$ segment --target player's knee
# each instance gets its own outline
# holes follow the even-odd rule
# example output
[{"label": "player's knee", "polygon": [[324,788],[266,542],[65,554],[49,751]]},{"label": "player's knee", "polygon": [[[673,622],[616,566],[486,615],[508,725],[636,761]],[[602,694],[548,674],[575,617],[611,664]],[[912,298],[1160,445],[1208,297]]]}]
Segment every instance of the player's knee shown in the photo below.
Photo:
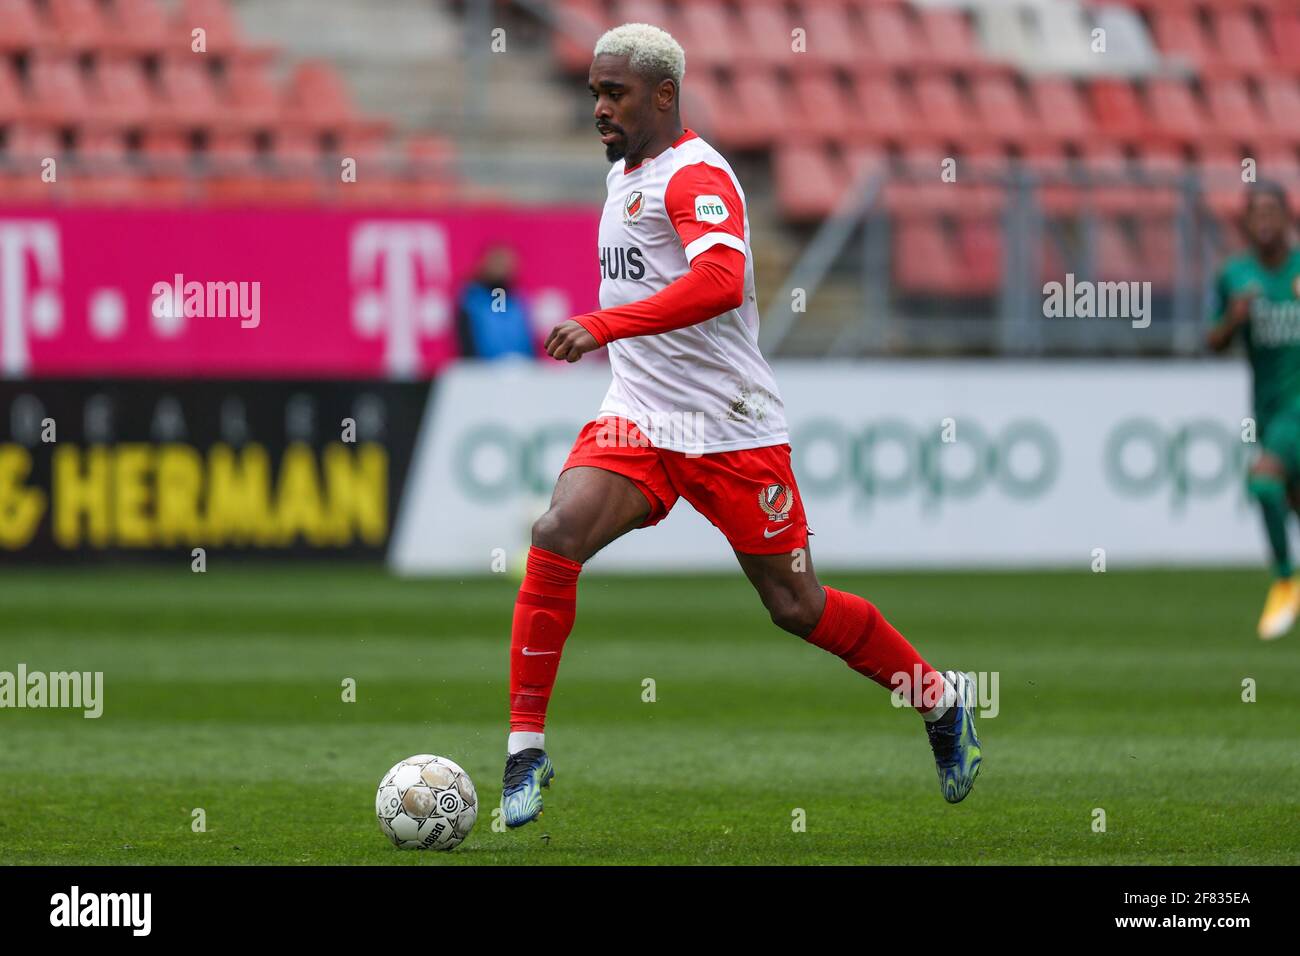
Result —
[{"label": "player's knee", "polygon": [[564,521],[563,516],[553,507],[536,520],[532,526],[531,541],[533,546],[576,561],[584,561],[586,556],[580,553],[582,549],[581,542],[572,529],[572,523]]},{"label": "player's knee", "polygon": [[799,636],[808,636],[816,627],[819,611],[811,598],[793,591],[783,590],[765,597],[765,605],[774,624],[782,629]]}]

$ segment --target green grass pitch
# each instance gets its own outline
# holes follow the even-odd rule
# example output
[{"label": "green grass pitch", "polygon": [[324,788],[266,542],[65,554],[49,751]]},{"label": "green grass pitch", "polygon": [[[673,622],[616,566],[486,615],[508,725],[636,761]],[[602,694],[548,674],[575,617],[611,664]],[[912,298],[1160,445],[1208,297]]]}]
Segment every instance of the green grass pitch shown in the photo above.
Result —
[{"label": "green grass pitch", "polygon": [[[825,574],[824,582],[868,596],[939,667],[999,672],[999,714],[979,721],[985,756],[980,781],[963,805],[943,803],[920,719],[832,657],[772,627],[742,576],[647,577],[586,575],[551,710],[548,743],[558,771],[540,823],[509,833],[492,829],[504,752],[508,629],[516,581],[505,575],[459,581],[400,581],[374,568],[210,565],[206,575],[179,568],[6,570],[0,578],[0,670],[103,670],[106,708],[98,721],[57,710],[0,710],[0,864],[391,864],[412,865],[622,863],[789,864],[1295,864],[1300,862],[1300,632],[1266,646],[1252,632],[1268,580],[1260,571]],[[373,817],[374,786],[393,762],[420,751],[448,755],[470,771],[480,794],[480,820],[465,843],[453,853],[398,852],[382,836]],[[341,683],[350,676],[357,683],[357,702],[343,703]],[[206,811],[207,832],[191,832],[193,809]],[[1242,702],[1244,678],[1257,682],[1257,702]],[[1106,832],[1093,832],[1094,808],[1106,811]],[[644,679],[655,680],[655,702],[642,701]],[[806,813],[806,832],[794,832],[795,809]]]}]

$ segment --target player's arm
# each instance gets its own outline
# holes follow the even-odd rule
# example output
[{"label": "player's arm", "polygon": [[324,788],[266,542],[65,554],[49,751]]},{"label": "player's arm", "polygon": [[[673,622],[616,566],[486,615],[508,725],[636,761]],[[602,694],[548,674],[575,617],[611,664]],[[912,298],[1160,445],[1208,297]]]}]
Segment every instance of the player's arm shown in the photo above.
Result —
[{"label": "player's arm", "polygon": [[662,333],[700,323],[739,306],[743,301],[745,255],[734,249],[718,245],[706,250],[693,260],[689,271],[660,292],[636,302],[579,316],[559,324],[551,332],[546,342],[546,352],[557,360],[577,361],[582,355],[617,339]]},{"label": "player's arm", "polygon": [[1214,321],[1206,335],[1206,346],[1216,352],[1221,352],[1228,348],[1236,334],[1249,321],[1250,303],[1254,297],[1253,293],[1232,295],[1228,292],[1225,280],[1222,276],[1216,290],[1216,305]]},{"label": "player's arm", "polygon": [[643,300],[574,317],[553,329],[546,343],[547,353],[558,360],[576,361],[584,354],[617,339],[664,333],[706,321],[743,304],[745,280],[744,210],[742,201],[726,171],[700,162],[676,171],[663,194],[665,206],[690,265],[690,270],[663,290]]}]

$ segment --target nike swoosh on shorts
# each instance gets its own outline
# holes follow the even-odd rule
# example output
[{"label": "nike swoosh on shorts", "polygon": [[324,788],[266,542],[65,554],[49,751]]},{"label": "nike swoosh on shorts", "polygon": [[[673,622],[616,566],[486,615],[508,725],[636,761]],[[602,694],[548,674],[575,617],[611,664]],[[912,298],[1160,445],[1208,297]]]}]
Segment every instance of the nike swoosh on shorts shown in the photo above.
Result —
[{"label": "nike swoosh on shorts", "polygon": [[785,526],[774,531],[770,529],[764,529],[764,538],[771,538],[782,533],[786,530],[788,530],[794,525],[785,525]]}]

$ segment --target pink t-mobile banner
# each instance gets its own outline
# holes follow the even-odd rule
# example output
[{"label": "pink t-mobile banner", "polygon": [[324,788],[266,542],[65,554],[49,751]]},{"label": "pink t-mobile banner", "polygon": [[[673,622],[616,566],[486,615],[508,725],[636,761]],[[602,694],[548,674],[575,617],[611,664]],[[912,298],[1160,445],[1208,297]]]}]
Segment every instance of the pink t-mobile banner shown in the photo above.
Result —
[{"label": "pink t-mobile banner", "polygon": [[37,210],[0,208],[0,374],[8,376],[420,377],[430,375],[459,353],[454,317],[458,295],[488,250],[503,244],[513,250],[517,265],[514,283],[535,331],[597,306],[597,209],[478,207],[428,214],[385,214],[324,210]]}]

